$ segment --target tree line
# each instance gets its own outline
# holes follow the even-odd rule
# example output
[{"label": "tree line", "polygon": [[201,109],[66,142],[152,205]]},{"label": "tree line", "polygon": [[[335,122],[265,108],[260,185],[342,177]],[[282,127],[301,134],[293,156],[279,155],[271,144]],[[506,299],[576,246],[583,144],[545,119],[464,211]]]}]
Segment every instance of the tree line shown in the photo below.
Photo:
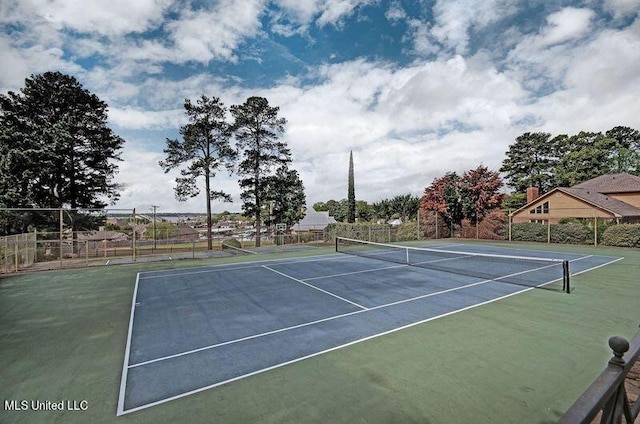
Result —
[{"label": "tree line", "polygon": [[[71,222],[73,231],[96,228],[98,221],[87,214],[73,212],[79,209],[101,209],[118,201],[121,187],[114,181],[124,141],[107,126],[107,104],[84,88],[74,77],[57,72],[45,72],[25,79],[25,86],[18,92],[9,91],[6,95],[0,93],[0,208],[68,208],[65,218]],[[228,108],[216,97],[202,96],[194,102],[186,98],[184,105],[188,123],[180,128],[181,139],[166,139],[165,158],[159,164],[165,172],[180,168],[180,176],[176,179],[175,196],[181,202],[202,192],[200,185],[204,182],[209,237],[211,241],[211,200],[231,201],[230,195],[214,188],[212,182],[217,172],[225,170],[238,175],[244,214],[256,218],[256,244],[259,245],[260,228],[263,223],[282,222],[291,225],[301,218],[305,201],[304,187],[297,172],[291,168],[291,153],[286,144],[279,140],[285,129],[287,120],[279,115],[279,108],[270,105],[266,98],[250,97],[242,104]],[[52,227],[59,218],[53,214],[5,214],[0,215],[0,231],[6,234],[26,231],[29,225]]]},{"label": "tree line", "polygon": [[[419,208],[424,219],[435,211],[450,233],[466,219],[477,228],[477,224],[492,211],[498,209],[516,209],[526,204],[526,188],[537,187],[542,194],[556,187],[569,187],[603,174],[624,172],[640,176],[640,132],[630,127],[617,126],[603,133],[582,131],[570,136],[565,134],[553,136],[549,133],[539,132],[521,134],[509,148],[498,172],[481,165],[460,175],[453,171],[435,179],[425,190],[421,198],[410,195],[397,196],[371,204],[361,201],[356,202],[356,218],[360,221],[387,221],[392,218],[415,219]],[[313,209],[327,211],[339,221],[347,221],[349,202],[345,199],[339,201],[331,200],[314,204]],[[505,185],[500,173],[504,175],[506,182],[514,191],[507,195],[504,191]]]},{"label": "tree line", "polygon": [[[416,220],[420,202],[420,197],[409,194],[405,194],[371,203],[360,200],[355,201],[355,219],[360,222],[383,221],[385,222],[394,219],[400,219],[403,221]],[[326,211],[339,222],[349,222],[349,199],[344,199],[337,201],[332,199],[325,202],[317,202],[313,204],[313,209],[317,211]]]},{"label": "tree line", "polygon": [[571,136],[564,134],[553,136],[549,133],[543,132],[525,133],[520,136],[510,145],[499,172],[503,172],[508,185],[514,189],[516,193],[525,193],[527,187],[537,187],[542,194],[555,187],[569,187],[598,176],[610,173],[620,173],[625,172],[635,175],[640,175],[640,132],[630,127],[617,126],[603,133],[583,131]]},{"label": "tree line", "polygon": [[[493,210],[501,208],[518,209],[526,204],[526,188],[537,187],[542,194],[556,187],[569,187],[604,174],[625,172],[634,175],[640,175],[640,132],[630,127],[617,126],[604,133],[581,131],[575,135],[553,135],[544,132],[524,133],[510,145],[499,171],[491,171],[482,165],[460,176],[453,172],[449,172],[433,181],[425,190],[421,205],[423,211],[436,211],[450,231],[465,219],[475,226]],[[501,193],[504,185],[500,172],[504,175],[508,186],[515,190],[510,194]]]}]

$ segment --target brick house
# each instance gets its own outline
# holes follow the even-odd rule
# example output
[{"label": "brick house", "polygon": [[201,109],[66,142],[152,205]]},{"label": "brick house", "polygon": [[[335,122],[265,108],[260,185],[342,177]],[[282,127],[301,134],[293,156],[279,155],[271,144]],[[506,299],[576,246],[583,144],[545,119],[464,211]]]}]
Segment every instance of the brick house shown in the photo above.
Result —
[{"label": "brick house", "polygon": [[540,196],[536,188],[527,188],[527,204],[519,209],[511,213],[511,223],[535,222],[556,224],[561,218],[574,218],[585,220],[601,219],[621,223],[640,223],[640,177],[624,173],[602,175],[569,188],[558,187]]}]

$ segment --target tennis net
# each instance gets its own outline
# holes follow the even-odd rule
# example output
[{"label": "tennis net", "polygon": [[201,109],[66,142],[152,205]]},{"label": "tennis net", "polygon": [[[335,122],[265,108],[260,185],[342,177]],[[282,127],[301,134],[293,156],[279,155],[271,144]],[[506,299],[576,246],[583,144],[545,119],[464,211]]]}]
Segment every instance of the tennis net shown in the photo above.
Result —
[{"label": "tennis net", "polygon": [[255,252],[250,250],[244,249],[237,247],[224,243],[222,243],[221,246],[221,250],[231,255],[254,255],[257,253]]},{"label": "tennis net", "polygon": [[[570,293],[570,276],[568,260],[544,258],[450,251],[438,249],[413,247],[379,243],[336,237],[336,252],[360,256],[385,261],[431,269],[468,276],[530,287],[543,288]],[[558,288],[556,282],[562,282],[562,289]]]}]

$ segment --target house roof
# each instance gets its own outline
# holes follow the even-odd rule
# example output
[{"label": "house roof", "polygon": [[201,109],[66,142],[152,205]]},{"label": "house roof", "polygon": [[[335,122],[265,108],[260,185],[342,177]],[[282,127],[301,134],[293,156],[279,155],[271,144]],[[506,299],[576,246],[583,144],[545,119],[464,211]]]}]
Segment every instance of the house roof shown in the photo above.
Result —
[{"label": "house roof", "polygon": [[329,212],[323,211],[318,212],[311,208],[306,213],[303,219],[293,226],[294,230],[298,231],[321,230],[325,229],[328,225],[332,223],[336,223],[336,221],[333,217],[329,216]]},{"label": "house roof", "polygon": [[640,209],[622,201],[613,198],[604,193],[600,193],[590,189],[578,188],[576,186],[571,188],[558,188],[557,190],[565,193],[594,205],[596,207],[606,210],[620,217],[635,217],[640,216]]},{"label": "house roof", "polygon": [[574,189],[586,189],[600,193],[608,194],[613,193],[640,192],[640,177],[625,173],[619,173],[615,174],[608,174],[602,175],[573,186]]},{"label": "house roof", "polygon": [[569,188],[558,187],[542,195],[513,212],[513,216],[531,207],[531,205],[540,201],[554,193],[560,192],[588,203],[595,207],[609,212],[619,217],[640,217],[640,208],[631,205],[620,200],[615,199],[609,196],[610,194],[621,193],[640,193],[640,177],[635,176],[627,173],[619,173],[615,174],[606,174],[581,183]]},{"label": "house roof", "polygon": [[130,237],[126,234],[121,232],[108,230],[106,231],[97,231],[85,233],[79,233],[78,238],[79,240],[90,241],[115,240],[126,240]]}]

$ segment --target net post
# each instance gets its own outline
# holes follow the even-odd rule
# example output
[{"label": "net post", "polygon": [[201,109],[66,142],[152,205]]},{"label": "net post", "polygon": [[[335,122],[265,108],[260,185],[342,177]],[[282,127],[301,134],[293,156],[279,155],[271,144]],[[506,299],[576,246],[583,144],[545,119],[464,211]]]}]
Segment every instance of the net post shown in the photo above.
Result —
[{"label": "net post", "polygon": [[570,280],[569,261],[564,259],[563,264],[563,286],[564,290],[566,293],[570,293]]},{"label": "net post", "polygon": [[335,252],[338,253],[338,236],[336,236],[335,241]]}]

